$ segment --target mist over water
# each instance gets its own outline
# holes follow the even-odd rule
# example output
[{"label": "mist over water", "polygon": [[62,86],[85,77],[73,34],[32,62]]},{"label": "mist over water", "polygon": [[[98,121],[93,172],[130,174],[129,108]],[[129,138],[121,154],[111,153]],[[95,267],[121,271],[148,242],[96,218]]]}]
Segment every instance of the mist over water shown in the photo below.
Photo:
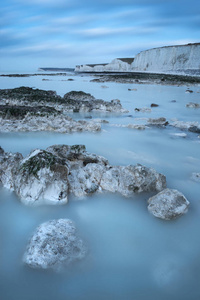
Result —
[{"label": "mist over water", "polygon": [[[199,121],[200,110],[185,108],[188,102],[199,102],[198,86],[190,87],[195,93],[185,93],[187,86],[170,86],[139,84],[99,83],[89,82],[93,77],[70,76],[13,78],[0,77],[0,88],[10,88],[25,86],[56,90],[61,96],[72,90],[82,90],[104,100],[120,99],[122,104],[130,112],[123,115],[103,115],[104,119],[108,120],[109,124],[102,124],[102,131],[97,133],[86,133],[64,134],[44,132],[24,133],[0,133],[0,145],[5,151],[20,152],[25,156],[32,150],[36,148],[44,149],[53,144],[85,144],[87,151],[106,157],[112,165],[124,165],[140,163],[148,167],[152,167],[166,176],[168,187],[177,189],[185,195],[191,204],[187,214],[173,221],[162,221],[149,214],[147,210],[147,201],[151,194],[140,194],[128,199],[117,194],[96,194],[81,200],[70,195],[68,204],[61,206],[28,207],[22,204],[14,193],[0,186],[0,300],[55,300],[91,300],[95,299],[102,300],[153,300],[157,299],[168,300],[197,300],[200,296],[200,237],[199,233],[200,223],[200,184],[191,180],[191,173],[200,171],[200,142],[196,134],[188,132],[186,138],[173,136],[181,130],[171,127],[161,128],[150,128],[143,131],[112,126],[114,124],[144,123],[141,118],[164,117],[168,120],[175,118],[185,121]],[[60,273],[30,269],[21,262],[29,238],[38,225],[46,221],[59,218],[68,218],[74,221],[80,236],[86,241],[89,251],[85,259],[69,266]],[[136,107],[150,107],[151,103],[157,103],[160,107],[153,108],[151,113],[134,112]],[[74,118],[86,118],[83,114],[74,114]],[[71,77],[75,81],[62,81]],[[127,91],[134,87],[137,91]],[[92,117],[103,116],[91,114]],[[109,88],[101,88],[104,84]],[[42,79],[51,79],[43,82]]]}]

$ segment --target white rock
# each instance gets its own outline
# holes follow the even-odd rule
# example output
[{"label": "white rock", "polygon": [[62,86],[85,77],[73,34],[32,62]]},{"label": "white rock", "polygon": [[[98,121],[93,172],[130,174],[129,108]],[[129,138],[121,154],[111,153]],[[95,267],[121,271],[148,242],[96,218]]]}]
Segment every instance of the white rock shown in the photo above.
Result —
[{"label": "white rock", "polygon": [[170,220],[175,218],[184,214],[188,211],[189,202],[185,197],[183,194],[176,190],[167,188],[162,191],[156,195],[148,199],[148,211],[154,215],[156,217],[166,220]]},{"label": "white rock", "polygon": [[24,157],[19,153],[6,153],[0,146],[0,181],[4,187],[13,191],[14,190],[13,175],[13,169],[17,168],[17,167],[22,159]]},{"label": "white rock", "polygon": [[154,169],[145,167],[141,165],[122,167],[124,166],[116,166],[93,164],[89,163],[83,168],[77,168],[74,170],[70,170],[69,181],[70,191],[77,196],[84,196],[91,193],[98,191],[98,192],[107,191],[114,193],[115,192],[121,193],[123,196],[130,197],[135,193],[155,191],[160,191],[166,187],[166,179],[164,175],[157,173]]},{"label": "white rock", "polygon": [[76,234],[76,229],[72,221],[68,219],[59,219],[57,220],[52,220],[44,223],[39,226],[28,243],[26,251],[24,255],[23,260],[27,265],[33,268],[40,268],[45,269],[52,268],[57,270],[75,261],[83,258],[86,254],[86,248],[83,242]]},{"label": "white rock", "polygon": [[[166,180],[165,176],[157,172],[152,168],[148,168],[139,164],[135,166],[111,166],[108,161],[104,157],[93,154],[87,152],[84,145],[75,145],[71,146],[65,145],[55,145],[47,148],[47,151],[36,149],[27,157],[18,159],[16,166],[11,163],[2,153],[3,159],[8,160],[7,165],[10,185],[6,187],[14,190],[21,199],[22,203],[35,205],[44,204],[62,204],[67,202],[68,191],[78,197],[82,197],[97,192],[109,191],[110,192],[118,192],[127,197],[131,196],[135,193],[156,191],[160,191],[166,187]],[[0,175],[0,179],[5,186],[8,182],[4,180],[1,177],[7,174],[7,169],[3,168]]]},{"label": "white rock", "polygon": [[17,194],[20,198],[22,202],[28,205],[55,204],[62,204],[67,203],[68,199],[67,197],[68,193],[68,180],[67,182],[68,169],[67,165],[64,160],[62,160],[50,153],[46,151],[40,150],[41,151],[36,150],[23,160],[21,162],[14,174],[13,179],[14,185],[14,189]]}]

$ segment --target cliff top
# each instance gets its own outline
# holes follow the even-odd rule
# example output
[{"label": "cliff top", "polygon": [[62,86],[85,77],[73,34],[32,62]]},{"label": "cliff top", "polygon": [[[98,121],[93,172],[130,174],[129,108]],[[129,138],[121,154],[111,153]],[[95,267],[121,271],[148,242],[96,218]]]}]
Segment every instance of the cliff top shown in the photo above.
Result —
[{"label": "cliff top", "polygon": [[174,47],[179,47],[194,46],[192,45],[196,46],[194,45],[200,45],[200,41],[199,43],[190,43],[182,45],[171,45],[167,46],[157,47],[141,51],[139,54],[143,52],[148,51],[155,49],[160,49]]}]

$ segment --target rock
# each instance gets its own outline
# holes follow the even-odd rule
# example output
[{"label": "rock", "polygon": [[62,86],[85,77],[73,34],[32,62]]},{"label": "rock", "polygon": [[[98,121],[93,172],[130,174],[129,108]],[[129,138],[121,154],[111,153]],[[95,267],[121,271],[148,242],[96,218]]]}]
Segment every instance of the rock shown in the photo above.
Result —
[{"label": "rock", "polygon": [[[13,166],[13,160],[3,154],[4,160],[0,174],[0,179],[2,184],[15,191],[23,203],[36,205],[45,204],[63,204],[67,202],[68,197],[68,193],[72,193],[79,198],[97,192],[109,191],[110,192],[118,192],[127,197],[131,196],[135,193],[160,191],[166,187],[166,179],[164,175],[157,173],[154,169],[139,165],[134,166],[130,165],[126,166],[110,166],[108,160],[103,157],[87,152],[84,145],[75,145],[71,146],[65,145],[53,145],[44,150],[37,149],[23,160],[21,155]],[[10,179],[5,181],[6,176]]]},{"label": "rock", "polygon": [[144,129],[148,128],[148,126],[140,124],[131,124],[131,123],[126,125],[124,124],[112,124],[110,125],[116,127],[120,128],[118,127],[122,128],[126,128],[140,130],[146,130]]},{"label": "rock", "polygon": [[1,126],[0,131],[3,132],[29,131],[51,131],[63,133],[69,133],[87,131],[91,132],[100,131],[101,127],[100,123],[89,121],[84,120],[76,121],[69,117],[65,115],[57,113],[53,115],[54,114],[34,115],[27,112],[23,117],[17,118],[6,117],[0,118]]},{"label": "rock", "polygon": [[127,124],[129,125],[125,125],[122,127],[126,127],[131,129],[144,130],[148,127],[144,125],[139,124],[141,125],[137,124]]},{"label": "rock", "polygon": [[152,119],[154,118],[149,118],[147,122],[148,122],[149,125],[161,126],[165,126],[169,124],[167,120],[165,119],[167,118],[161,117],[159,118]]},{"label": "rock", "polygon": [[4,152],[4,151],[0,146],[0,181],[4,187],[13,191],[14,190],[13,175],[14,170],[16,169],[23,157],[20,153],[14,153],[14,154],[7,152],[9,153]]},{"label": "rock", "polygon": [[197,122],[187,122],[175,120],[173,120],[173,122],[169,124],[174,127],[179,128],[185,130],[187,130],[191,132],[198,133],[200,133],[200,124]]},{"label": "rock", "polygon": [[152,102],[151,107],[158,107],[160,105],[153,103]]},{"label": "rock", "polygon": [[166,187],[166,179],[164,175],[157,173],[154,169],[145,167],[141,165],[132,166],[132,165],[124,167],[120,166],[100,165],[94,163],[92,164],[88,164],[83,168],[77,168],[70,171],[69,178],[70,191],[76,196],[81,197],[96,191],[101,192],[103,191],[116,192],[120,193],[124,196],[129,197],[136,193],[155,191],[160,191]]},{"label": "rock", "polygon": [[198,133],[199,135],[200,131],[200,126],[190,126],[188,129],[188,131],[195,133]]},{"label": "rock", "polygon": [[54,204],[62,204],[67,203],[68,199],[67,197],[68,193],[68,181],[67,177],[68,173],[68,166],[66,161],[58,157],[47,151],[37,149],[33,151],[30,155],[23,159],[13,173],[14,189],[17,194],[21,199],[22,202],[29,205]]},{"label": "rock", "polygon": [[187,93],[193,93],[193,91],[189,89],[188,89],[184,92]]},{"label": "rock", "polygon": [[186,104],[186,107],[191,108],[200,108],[200,104],[198,103],[188,102],[190,103]]},{"label": "rock", "polygon": [[192,173],[191,179],[195,181],[200,183],[200,173],[194,173],[196,172]]},{"label": "rock", "polygon": [[95,99],[95,97],[88,93],[81,91],[72,91],[64,95],[64,97],[59,96],[53,91],[47,91],[25,87],[19,87],[21,88],[0,90],[0,104],[4,105],[9,101],[10,106],[16,106],[36,107],[34,106],[50,107],[57,110],[65,113],[70,112],[86,112],[97,111],[112,112],[123,113],[128,111],[123,108],[119,100],[105,101],[101,99]]},{"label": "rock", "polygon": [[73,146],[65,145],[54,145],[47,148],[47,151],[60,158],[68,160],[70,166],[78,165],[82,167],[82,166],[86,166],[89,163],[96,163],[104,165],[108,165],[108,160],[101,156],[95,155],[97,154],[92,154],[86,151],[86,149],[85,145],[71,145]]},{"label": "rock", "polygon": [[88,93],[86,93],[82,91],[73,91],[66,93],[64,96],[64,100],[69,101],[90,101],[95,100],[95,97]]},{"label": "rock", "polygon": [[137,112],[141,112],[146,113],[146,112],[149,113],[152,111],[150,108],[145,107],[143,108],[135,108],[136,113]]},{"label": "rock", "polygon": [[161,174],[156,172],[153,168],[148,168],[139,164],[135,165],[136,166],[131,165],[127,166],[115,166],[107,169],[103,175],[100,184],[101,188],[112,192],[118,192],[125,196],[131,196],[135,193],[147,192],[154,191],[160,191],[166,187],[166,180],[165,176]]},{"label": "rock", "polygon": [[187,137],[187,134],[185,133],[174,133],[170,134],[176,137],[180,137],[185,138]]},{"label": "rock", "polygon": [[162,191],[156,195],[148,199],[148,211],[154,215],[156,217],[166,220],[170,220],[182,215],[188,211],[189,202],[185,197],[183,194],[176,190],[167,188]]},{"label": "rock", "polygon": [[75,227],[72,221],[68,219],[58,219],[49,221],[42,224],[38,227],[28,243],[26,251],[23,258],[24,263],[33,268],[49,269],[49,268],[53,269],[58,270],[69,264],[81,259],[85,257],[87,251],[86,247],[81,239],[77,236]]}]

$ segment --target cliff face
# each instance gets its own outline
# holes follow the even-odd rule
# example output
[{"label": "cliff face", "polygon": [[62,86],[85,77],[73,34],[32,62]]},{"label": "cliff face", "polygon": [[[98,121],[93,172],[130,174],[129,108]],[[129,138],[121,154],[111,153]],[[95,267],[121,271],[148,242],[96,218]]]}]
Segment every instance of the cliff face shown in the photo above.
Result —
[{"label": "cliff face", "polygon": [[106,64],[86,65],[82,65],[76,66],[75,71],[84,72],[130,72],[131,70],[131,63],[133,62],[133,58],[128,59],[122,58],[117,58],[113,60],[110,63]]},{"label": "cliff face", "polygon": [[192,44],[175,46],[169,46],[157,48],[150,49],[137,54],[135,58],[117,58],[107,64],[87,65],[80,65],[76,67],[75,71],[84,72],[143,72],[156,73],[177,74],[196,75],[200,75],[200,43],[196,44]]},{"label": "cliff face", "polygon": [[192,44],[177,46],[171,46],[159,48],[156,48],[144,51],[136,55],[135,59],[131,65],[131,71],[141,72],[164,73],[181,73],[181,72],[190,74],[194,73],[200,73],[200,43],[196,44]]}]

